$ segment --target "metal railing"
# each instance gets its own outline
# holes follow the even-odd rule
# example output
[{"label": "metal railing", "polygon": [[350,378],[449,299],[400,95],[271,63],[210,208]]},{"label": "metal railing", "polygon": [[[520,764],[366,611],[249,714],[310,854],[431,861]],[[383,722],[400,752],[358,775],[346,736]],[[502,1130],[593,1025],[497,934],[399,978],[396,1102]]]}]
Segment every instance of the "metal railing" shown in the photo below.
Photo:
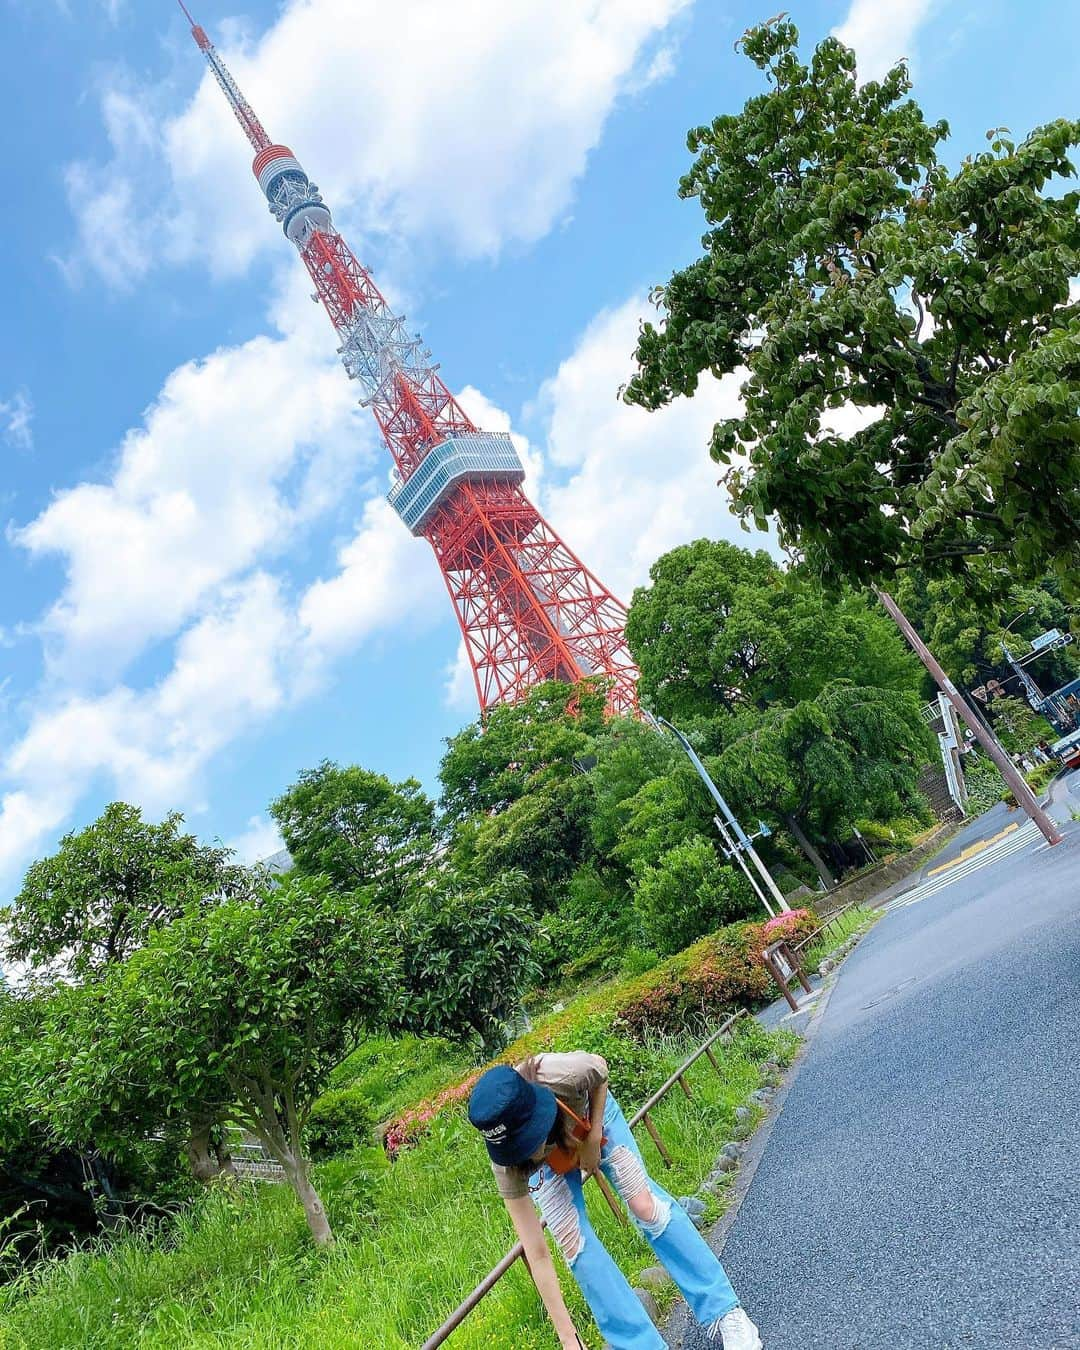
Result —
[{"label": "metal railing", "polygon": [[[712,1048],[720,1038],[730,1037],[733,1028],[740,1019],[748,1016],[747,1009],[740,1009],[725,1020],[646,1101],[628,1121],[630,1128],[644,1124],[666,1167],[673,1166],[672,1158],[659,1133],[651,1114],[664,1097],[678,1084],[685,1096],[692,1100],[692,1090],[686,1080],[686,1072],[700,1059],[706,1056],[718,1074],[722,1071]],[[523,1246],[520,1240],[473,1290],[436,1332],[423,1343],[422,1350],[435,1350],[444,1343],[519,1259],[525,1260]],[[600,1173],[594,1175],[604,1191],[606,1199],[622,1224],[628,1221]]]},{"label": "metal railing", "polygon": [[789,944],[791,950],[799,961],[801,966],[804,951],[819,941],[822,936],[834,928],[842,917],[852,909],[859,907],[860,902],[854,901],[832,912],[824,922],[807,936],[798,942]]}]

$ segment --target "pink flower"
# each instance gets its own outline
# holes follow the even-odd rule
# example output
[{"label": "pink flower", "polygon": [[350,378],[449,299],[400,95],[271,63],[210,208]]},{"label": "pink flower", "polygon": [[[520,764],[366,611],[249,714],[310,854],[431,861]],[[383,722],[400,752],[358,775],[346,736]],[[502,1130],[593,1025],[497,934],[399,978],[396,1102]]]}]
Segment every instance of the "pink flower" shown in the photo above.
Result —
[{"label": "pink flower", "polygon": [[806,908],[800,908],[776,916],[766,921],[763,927],[763,933],[767,934],[784,929],[796,923],[801,919],[808,917],[810,911]]}]

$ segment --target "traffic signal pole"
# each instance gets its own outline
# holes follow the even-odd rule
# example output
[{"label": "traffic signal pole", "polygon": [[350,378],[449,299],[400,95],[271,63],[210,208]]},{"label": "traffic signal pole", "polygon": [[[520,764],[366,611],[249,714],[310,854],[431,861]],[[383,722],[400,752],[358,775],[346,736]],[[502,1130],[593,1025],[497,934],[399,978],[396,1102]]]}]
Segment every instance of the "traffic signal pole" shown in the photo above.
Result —
[{"label": "traffic signal pole", "polygon": [[968,703],[961,695],[895,601],[887,592],[877,591],[879,599],[925,667],[951,702],[954,708],[1001,773],[1019,805],[1037,826],[1051,846],[1062,843],[1063,837],[1055,823],[1039,805],[1032,791],[995,736],[985,729]]}]

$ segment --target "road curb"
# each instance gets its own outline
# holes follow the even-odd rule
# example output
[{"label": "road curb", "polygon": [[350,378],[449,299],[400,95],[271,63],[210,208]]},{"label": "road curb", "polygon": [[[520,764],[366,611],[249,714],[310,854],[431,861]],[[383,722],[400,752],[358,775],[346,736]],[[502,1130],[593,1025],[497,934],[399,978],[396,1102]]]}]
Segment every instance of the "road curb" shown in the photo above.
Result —
[{"label": "road curb", "polygon": [[[716,1256],[721,1257],[728,1236],[751,1186],[776,1123],[783,1111],[789,1094],[815,1041],[847,955],[876,923],[876,916],[852,936],[851,944],[838,965],[819,984],[816,1004],[802,1033],[802,1042],[763,1118],[751,1136],[736,1172],[730,1205],[714,1226],[703,1235]],[[680,1350],[691,1322],[690,1310],[681,1298],[660,1330],[670,1350]]]}]

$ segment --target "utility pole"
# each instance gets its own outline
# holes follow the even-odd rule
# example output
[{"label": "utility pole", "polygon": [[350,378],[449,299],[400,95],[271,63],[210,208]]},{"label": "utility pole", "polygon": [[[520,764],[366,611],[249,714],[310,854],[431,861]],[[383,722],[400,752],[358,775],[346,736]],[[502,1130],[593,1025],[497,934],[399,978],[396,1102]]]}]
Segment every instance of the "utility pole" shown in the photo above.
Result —
[{"label": "utility pole", "polygon": [[645,714],[655,725],[665,727],[676,736],[719,809],[734,837],[733,848],[737,853],[746,852],[782,911],[790,913],[790,907],[772,876],[754,848],[752,841],[746,834],[687,738],[669,722],[646,711]]},{"label": "utility pole", "polygon": [[1054,822],[1039,805],[1033,793],[996,738],[985,729],[891,596],[886,592],[878,590],[877,594],[882,604],[942,691],[947,695],[956,711],[972,732],[999,770],[1020,806],[1038,827],[1050,845],[1061,844],[1063,837]]}]

